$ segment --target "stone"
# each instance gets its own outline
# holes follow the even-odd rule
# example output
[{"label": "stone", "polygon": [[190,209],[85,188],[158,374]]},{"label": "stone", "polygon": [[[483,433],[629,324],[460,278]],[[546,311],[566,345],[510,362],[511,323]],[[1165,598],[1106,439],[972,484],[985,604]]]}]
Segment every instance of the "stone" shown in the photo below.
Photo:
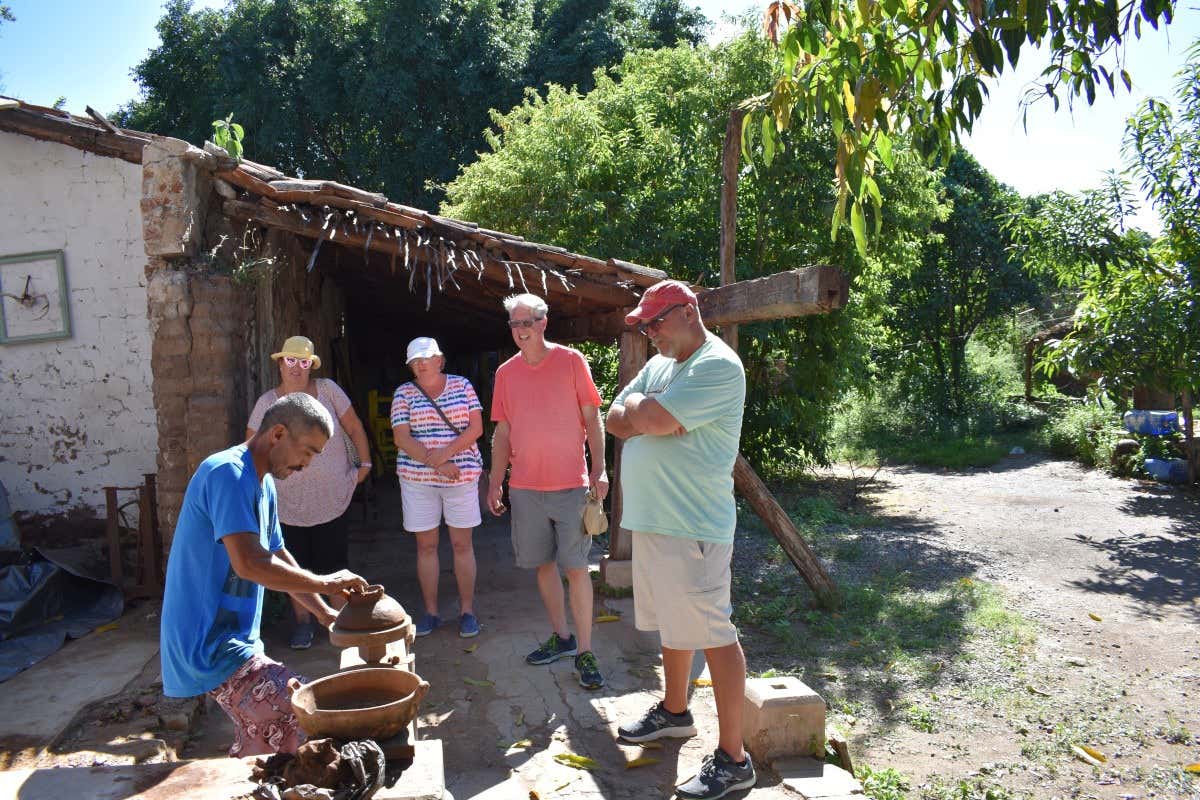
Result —
[{"label": "stone", "polygon": [[837,766],[825,763],[809,757],[790,757],[777,760],[773,765],[780,777],[783,784],[806,800],[843,800],[847,798],[865,798],[862,785],[847,771]]},{"label": "stone", "polygon": [[632,560],[615,560],[606,555],[601,559],[600,568],[600,578],[602,583],[613,588],[632,588]]},{"label": "stone", "polygon": [[825,744],[825,703],[819,695],[796,677],[786,676],[773,678],[751,678],[746,681],[743,721],[743,736],[746,747],[758,762],[770,762],[779,757],[815,754],[823,755]]}]

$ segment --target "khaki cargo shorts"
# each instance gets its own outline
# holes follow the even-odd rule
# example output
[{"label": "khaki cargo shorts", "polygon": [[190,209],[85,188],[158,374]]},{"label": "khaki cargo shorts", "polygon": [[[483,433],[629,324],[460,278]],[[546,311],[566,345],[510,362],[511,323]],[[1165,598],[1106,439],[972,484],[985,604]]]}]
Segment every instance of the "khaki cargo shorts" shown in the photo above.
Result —
[{"label": "khaki cargo shorts", "polygon": [[730,599],[732,543],[717,543],[634,530],[632,537],[633,587],[635,606],[635,625],[641,631],[659,631],[663,647],[681,650],[701,650],[726,646],[738,641],[737,630],[731,620],[732,608]]}]

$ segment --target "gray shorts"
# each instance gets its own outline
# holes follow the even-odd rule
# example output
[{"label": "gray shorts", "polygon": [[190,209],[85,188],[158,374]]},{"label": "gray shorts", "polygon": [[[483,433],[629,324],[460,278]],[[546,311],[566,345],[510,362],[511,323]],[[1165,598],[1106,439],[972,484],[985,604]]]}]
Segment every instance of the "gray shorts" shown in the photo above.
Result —
[{"label": "gray shorts", "polygon": [[592,539],[582,529],[582,514],[587,492],[587,487],[554,491],[542,491],[514,488],[509,489],[511,509],[511,533],[516,565],[522,568],[535,568],[555,560],[562,569],[587,568]]}]

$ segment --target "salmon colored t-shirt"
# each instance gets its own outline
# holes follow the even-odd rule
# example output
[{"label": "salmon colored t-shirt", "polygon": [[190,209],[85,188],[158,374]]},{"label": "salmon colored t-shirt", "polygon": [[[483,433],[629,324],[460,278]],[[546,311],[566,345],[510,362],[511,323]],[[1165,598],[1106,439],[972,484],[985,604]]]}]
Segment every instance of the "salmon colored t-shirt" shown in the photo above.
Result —
[{"label": "salmon colored t-shirt", "polygon": [[551,350],[540,363],[531,367],[519,353],[500,366],[496,373],[490,418],[496,422],[508,422],[510,427],[511,461],[510,488],[551,491],[584,487],[589,484],[585,453],[586,436],[581,406],[601,406],[601,399],[594,383],[585,357],[576,349],[547,343]]}]

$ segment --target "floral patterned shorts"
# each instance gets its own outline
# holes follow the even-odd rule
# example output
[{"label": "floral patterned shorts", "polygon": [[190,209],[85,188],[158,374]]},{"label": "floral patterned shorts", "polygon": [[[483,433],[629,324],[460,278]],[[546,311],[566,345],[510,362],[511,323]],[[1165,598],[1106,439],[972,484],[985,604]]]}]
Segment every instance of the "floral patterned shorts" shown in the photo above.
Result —
[{"label": "floral patterned shorts", "polygon": [[222,684],[208,693],[233,721],[235,730],[234,742],[229,750],[229,757],[239,757],[268,754],[278,752],[293,752],[307,740],[293,713],[287,683],[290,678],[297,677],[302,683],[307,681],[280,663],[257,653]]}]

